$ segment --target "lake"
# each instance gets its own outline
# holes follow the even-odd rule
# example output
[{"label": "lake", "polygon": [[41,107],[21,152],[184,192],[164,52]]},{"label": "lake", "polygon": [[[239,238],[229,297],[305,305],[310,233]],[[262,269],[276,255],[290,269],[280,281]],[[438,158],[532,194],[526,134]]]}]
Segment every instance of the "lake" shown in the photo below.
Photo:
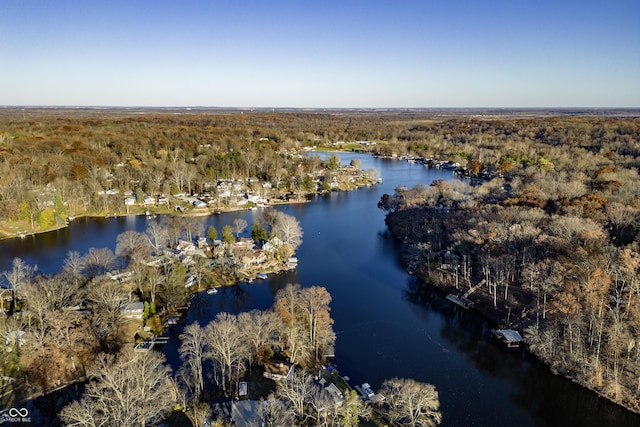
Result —
[{"label": "lake", "polygon": [[[375,206],[383,193],[391,193],[400,185],[430,184],[435,179],[454,179],[450,171],[425,168],[422,164],[371,157],[367,155],[340,153],[343,165],[355,157],[361,160],[364,170],[374,166],[380,173],[383,183],[349,192],[334,192],[305,204],[285,205],[277,208],[298,218],[304,232],[303,241],[297,253],[299,264],[297,269],[280,275],[270,275],[267,280],[226,288],[215,295],[197,294],[189,312],[178,328],[196,320],[205,325],[220,311],[238,312],[271,307],[276,292],[288,283],[299,283],[303,286],[321,285],[327,288],[333,297],[331,305],[337,339],[334,363],[341,372],[350,377],[352,385],[368,381],[376,390],[385,379],[393,377],[409,377],[434,384],[439,392],[444,426],[640,426],[639,417],[552,373],[524,351],[510,351],[491,339],[491,324],[477,314],[454,307],[441,292],[422,286],[406,273],[401,261],[401,245],[390,236],[384,222],[384,213]],[[127,230],[145,231],[148,220],[144,217],[75,220],[65,229],[40,235],[0,242],[0,271],[11,269],[11,259],[17,256],[46,273],[58,272],[68,251],[75,250],[83,254],[90,248],[115,247],[117,234]],[[262,212],[246,210],[208,217],[205,221],[219,229],[241,216],[250,224]],[[172,340],[164,349],[173,367],[178,363],[176,341]]]}]

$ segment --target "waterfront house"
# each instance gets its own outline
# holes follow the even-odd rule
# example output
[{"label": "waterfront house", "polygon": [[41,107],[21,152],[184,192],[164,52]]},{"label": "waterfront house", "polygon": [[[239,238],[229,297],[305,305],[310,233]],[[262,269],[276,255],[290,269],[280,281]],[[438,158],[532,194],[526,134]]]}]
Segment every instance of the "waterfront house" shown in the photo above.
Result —
[{"label": "waterfront house", "polygon": [[250,254],[243,256],[241,260],[242,262],[243,268],[247,268],[251,266],[263,264],[267,259],[267,258],[264,252],[258,251],[259,252],[254,252]]},{"label": "waterfront house", "polygon": [[271,379],[275,381],[279,381],[288,379],[292,374],[294,370],[295,365],[282,358],[275,356],[271,361],[264,366],[263,377]]},{"label": "waterfront house", "polygon": [[131,303],[123,304],[120,309],[122,316],[128,319],[137,319],[142,320],[144,313],[144,302],[133,302]]}]

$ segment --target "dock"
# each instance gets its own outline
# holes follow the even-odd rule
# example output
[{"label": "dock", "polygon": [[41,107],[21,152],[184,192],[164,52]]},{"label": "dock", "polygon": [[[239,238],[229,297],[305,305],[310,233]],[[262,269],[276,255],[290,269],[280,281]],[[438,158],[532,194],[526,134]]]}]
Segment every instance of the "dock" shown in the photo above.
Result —
[{"label": "dock", "polygon": [[524,338],[516,331],[512,329],[492,329],[491,333],[495,336],[509,348],[519,348],[522,343],[524,343]]},{"label": "dock", "polygon": [[148,340],[143,341],[142,343],[138,344],[134,347],[134,352],[147,352],[151,350],[156,344],[164,344],[168,342],[169,337],[160,337],[154,336]]},{"label": "dock", "polygon": [[452,294],[447,294],[446,299],[466,309],[467,309],[473,306],[473,301],[472,301],[468,299],[463,296],[459,296]]},{"label": "dock", "polygon": [[446,299],[466,309],[468,309],[472,307],[474,303],[470,300],[468,298],[474,291],[485,284],[485,280],[483,280],[474,286],[473,286],[462,295],[461,296],[452,294],[447,294]]}]

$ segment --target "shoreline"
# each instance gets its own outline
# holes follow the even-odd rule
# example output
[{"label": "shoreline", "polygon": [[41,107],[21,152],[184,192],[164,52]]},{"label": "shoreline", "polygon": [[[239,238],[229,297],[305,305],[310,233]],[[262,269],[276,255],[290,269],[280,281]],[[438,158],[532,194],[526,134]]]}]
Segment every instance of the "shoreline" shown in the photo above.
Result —
[{"label": "shoreline", "polygon": [[154,212],[145,211],[133,213],[93,214],[83,214],[75,216],[71,216],[64,225],[58,225],[44,230],[28,231],[23,231],[11,233],[4,230],[0,230],[0,241],[15,239],[20,239],[46,233],[64,229],[69,227],[70,223],[80,219],[85,219],[89,218],[98,219],[104,219],[143,216],[154,217],[168,215],[178,215],[186,217],[204,217],[239,211],[258,209],[266,209],[281,205],[298,204],[303,204],[308,203],[312,200],[302,200],[284,201],[280,203],[269,203],[262,207],[235,207],[218,209],[212,210],[208,208],[199,208],[195,208],[181,213],[170,210]]},{"label": "shoreline", "polygon": [[[407,271],[407,275],[414,275],[418,280],[421,286],[425,286],[443,294],[463,294],[467,285],[462,283],[457,287],[447,281],[447,275],[452,273],[442,270],[435,270],[415,269],[411,268],[408,258],[412,250],[420,242],[404,240],[394,232],[394,225],[387,216],[385,222],[394,239],[401,243],[402,251],[402,262]],[[497,328],[506,328],[510,330],[510,326],[517,327],[522,330],[528,324],[532,324],[536,321],[525,316],[520,318],[518,311],[511,309],[515,307],[500,306],[495,308],[491,306],[491,297],[484,294],[484,286],[482,290],[474,292],[474,306],[462,310],[473,311],[491,323]],[[584,389],[594,393],[597,397],[602,398],[634,414],[640,414],[637,410],[630,406],[627,401],[616,401],[601,391],[593,388],[582,382],[576,377],[575,373],[565,369],[561,370],[553,366],[553,360],[547,361],[529,349],[526,340],[519,349],[529,354],[548,369],[552,374],[560,376]],[[524,304],[521,308],[527,309]]]}]

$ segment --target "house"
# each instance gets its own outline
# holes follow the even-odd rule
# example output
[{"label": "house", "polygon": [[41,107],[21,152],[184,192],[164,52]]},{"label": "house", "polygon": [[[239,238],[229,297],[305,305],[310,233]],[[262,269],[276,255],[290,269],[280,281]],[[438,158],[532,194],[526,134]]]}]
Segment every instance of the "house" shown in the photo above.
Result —
[{"label": "house", "polygon": [[266,364],[264,368],[263,377],[271,379],[275,381],[285,380],[291,376],[294,370],[295,365],[291,363],[286,360],[279,360],[276,356],[272,361]]},{"label": "house", "polygon": [[248,238],[241,238],[236,241],[234,245],[239,248],[252,248],[255,244],[253,240]]},{"label": "house", "polygon": [[148,196],[143,199],[143,204],[146,206],[154,206],[156,203],[156,198],[152,196]]},{"label": "house", "polygon": [[207,206],[207,205],[204,201],[200,200],[196,200],[192,202],[192,203],[195,208],[206,208]]},{"label": "house", "polygon": [[111,279],[115,281],[118,281],[122,283],[127,281],[131,279],[133,275],[133,271],[125,271],[123,272],[107,272],[106,275]]},{"label": "house", "polygon": [[241,261],[244,268],[246,268],[253,265],[259,265],[265,262],[266,262],[267,258],[264,252],[258,251],[242,257]]},{"label": "house", "polygon": [[135,205],[136,200],[135,197],[128,196],[130,197],[124,197],[124,202],[125,206],[131,206]]},{"label": "house", "polygon": [[264,250],[268,252],[273,252],[277,251],[277,249],[283,245],[283,241],[277,237],[274,237],[271,239],[263,245],[263,250]]},{"label": "house", "polygon": [[208,247],[208,245],[206,237],[203,237],[199,236],[194,239],[195,243],[195,244],[199,249],[203,249]]},{"label": "house", "polygon": [[334,383],[330,382],[323,378],[319,380],[319,384],[328,394],[332,400],[336,408],[340,407],[344,401],[344,395],[340,390]]},{"label": "house", "polygon": [[144,302],[133,302],[131,303],[123,304],[120,309],[122,316],[129,319],[137,319],[142,320],[144,313]]}]

